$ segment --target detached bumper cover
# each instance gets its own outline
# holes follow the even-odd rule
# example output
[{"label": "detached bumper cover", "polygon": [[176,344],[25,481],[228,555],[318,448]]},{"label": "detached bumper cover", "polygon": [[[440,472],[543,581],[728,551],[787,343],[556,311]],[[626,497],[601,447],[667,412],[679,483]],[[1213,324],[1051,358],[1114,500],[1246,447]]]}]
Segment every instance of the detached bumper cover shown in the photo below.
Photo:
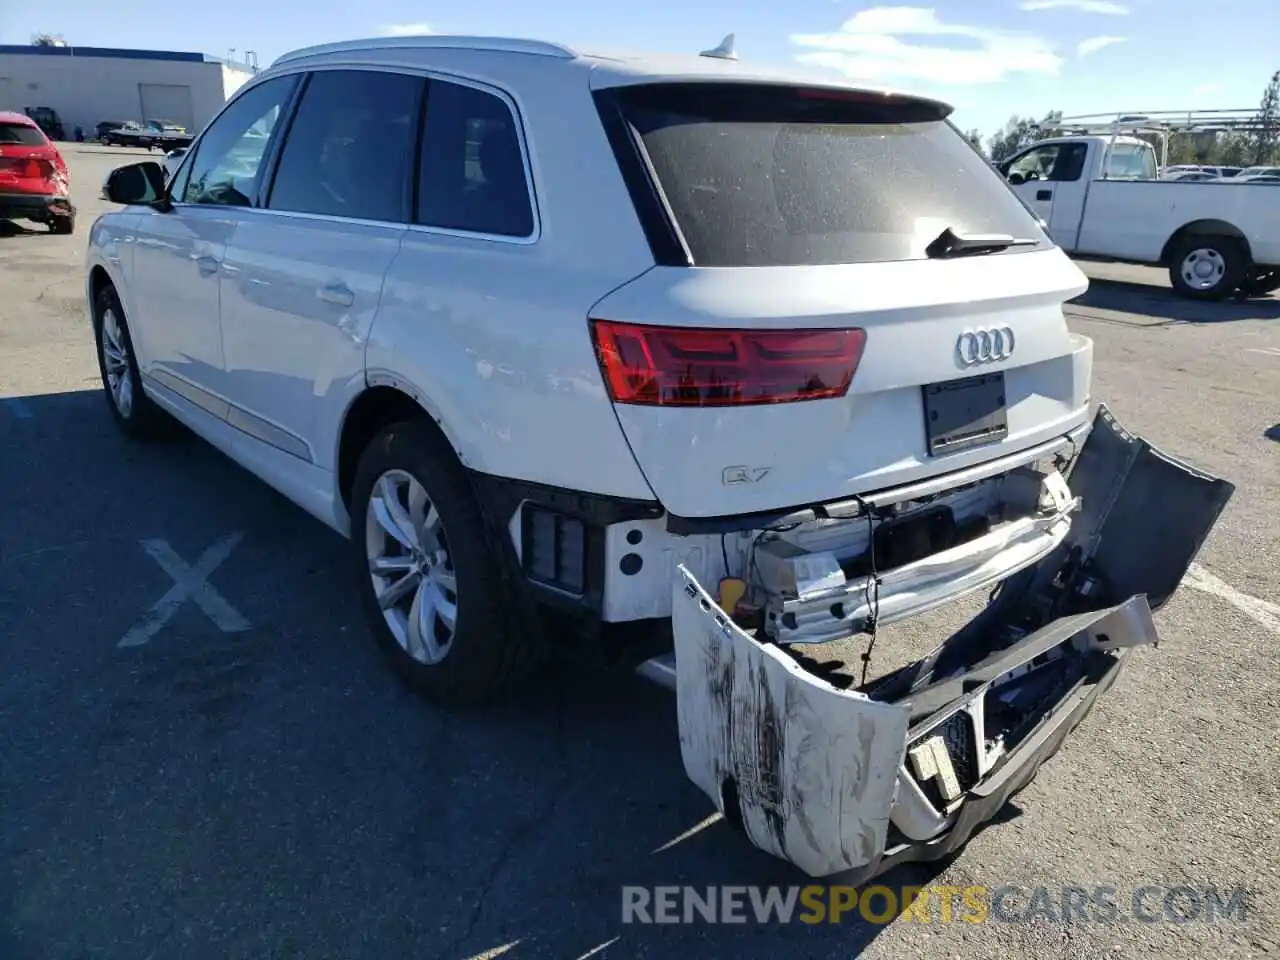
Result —
[{"label": "detached bumper cover", "polygon": [[940,858],[954,851],[1032,777],[1116,679],[1130,647],[1158,642],[1151,612],[1168,600],[1233,492],[1233,486],[1182,464],[1126,433],[1103,407],[1070,477],[1070,488],[1084,503],[1068,536],[1053,551],[1006,582],[995,602],[926,658],[858,690],[842,689],[811,672],[781,647],[761,643],[737,627],[683,566],[674,588],[673,619],[680,742],[686,772],[731,822],[739,824],[753,844],[819,878],[843,873],[860,883],[900,862]]}]

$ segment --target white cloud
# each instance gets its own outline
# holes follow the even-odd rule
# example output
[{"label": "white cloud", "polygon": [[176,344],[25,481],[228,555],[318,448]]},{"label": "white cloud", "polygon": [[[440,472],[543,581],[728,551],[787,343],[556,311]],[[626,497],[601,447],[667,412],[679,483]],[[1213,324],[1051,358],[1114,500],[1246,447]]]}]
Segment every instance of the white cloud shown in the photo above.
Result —
[{"label": "white cloud", "polygon": [[1219,93],[1221,90],[1221,85],[1216,83],[1208,83],[1197,86],[1191,91],[1193,96],[1200,97]]},{"label": "white cloud", "polygon": [[394,24],[381,27],[379,32],[383,35],[390,36],[414,36],[430,34],[433,32],[428,24],[424,23],[408,23],[406,24]]},{"label": "white cloud", "polygon": [[[985,27],[941,21],[932,8],[908,7],[876,7],[859,12],[834,33],[791,35],[791,43],[810,50],[798,55],[797,60],[813,65],[835,69],[850,77],[889,84],[906,81],[927,82],[948,85],[998,82],[1013,74],[1033,74],[1056,75],[1062,62],[1044,39]],[[958,38],[961,43],[942,46],[939,42],[916,44],[900,38]]]},{"label": "white cloud", "polygon": [[1022,10],[1033,11],[1064,8],[1086,13],[1117,15],[1125,15],[1129,13],[1128,7],[1105,0],[1026,0],[1020,5]]},{"label": "white cloud", "polygon": [[1078,56],[1083,57],[1099,51],[1113,45],[1125,42],[1127,38],[1112,36],[1098,36],[1081,41],[1077,46],[1076,50]]}]

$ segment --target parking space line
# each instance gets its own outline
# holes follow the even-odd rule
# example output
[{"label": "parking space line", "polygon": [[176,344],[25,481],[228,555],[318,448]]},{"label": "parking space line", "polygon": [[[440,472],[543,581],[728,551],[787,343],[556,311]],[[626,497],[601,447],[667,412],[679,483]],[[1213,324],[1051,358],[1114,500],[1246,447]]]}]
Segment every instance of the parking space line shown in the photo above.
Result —
[{"label": "parking space line", "polygon": [[1198,564],[1193,563],[1188,570],[1183,582],[1186,586],[1221,598],[1249,617],[1280,636],[1280,605],[1257,598],[1238,590],[1209,572]]},{"label": "parking space line", "polygon": [[230,555],[243,536],[240,531],[223,538],[208,548],[193,566],[189,566],[164,539],[141,540],[142,547],[174,581],[174,585],[142,616],[116,645],[121,648],[144,645],[162,629],[182,605],[189,600],[194,601],[216,626],[224,632],[244,632],[252,626],[209,582],[208,578]]}]

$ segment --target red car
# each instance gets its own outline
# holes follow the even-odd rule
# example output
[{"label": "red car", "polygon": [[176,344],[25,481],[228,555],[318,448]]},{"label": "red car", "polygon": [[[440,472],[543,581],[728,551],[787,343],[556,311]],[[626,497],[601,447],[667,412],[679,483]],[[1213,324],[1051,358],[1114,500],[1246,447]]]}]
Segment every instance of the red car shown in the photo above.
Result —
[{"label": "red car", "polygon": [[53,234],[70,234],[74,231],[75,209],[69,200],[69,176],[66,164],[56,147],[30,118],[21,114],[0,111],[0,219],[26,219],[47,224]]}]

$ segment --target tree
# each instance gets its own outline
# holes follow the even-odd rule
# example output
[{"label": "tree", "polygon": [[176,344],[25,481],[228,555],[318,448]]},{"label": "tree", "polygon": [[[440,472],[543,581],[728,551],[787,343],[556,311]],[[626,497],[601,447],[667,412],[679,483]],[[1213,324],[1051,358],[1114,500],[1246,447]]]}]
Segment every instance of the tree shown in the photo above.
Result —
[{"label": "tree", "polygon": [[980,153],[985,154],[982,135],[980,131],[975,128],[964,133],[965,139]]},{"label": "tree", "polygon": [[1263,94],[1255,120],[1255,126],[1249,138],[1249,146],[1253,165],[1262,165],[1270,163],[1276,154],[1277,146],[1280,142],[1280,71],[1276,71],[1272,76]]},{"label": "tree", "polygon": [[1050,111],[1043,119],[1038,121],[1030,117],[1011,117],[1002,130],[997,132],[990,142],[989,155],[992,160],[998,163],[1010,157],[1039,140],[1056,135],[1062,115],[1061,111]]},{"label": "tree", "polygon": [[40,33],[33,36],[31,43],[34,46],[47,47],[63,47],[67,46],[65,39],[59,34]]}]

